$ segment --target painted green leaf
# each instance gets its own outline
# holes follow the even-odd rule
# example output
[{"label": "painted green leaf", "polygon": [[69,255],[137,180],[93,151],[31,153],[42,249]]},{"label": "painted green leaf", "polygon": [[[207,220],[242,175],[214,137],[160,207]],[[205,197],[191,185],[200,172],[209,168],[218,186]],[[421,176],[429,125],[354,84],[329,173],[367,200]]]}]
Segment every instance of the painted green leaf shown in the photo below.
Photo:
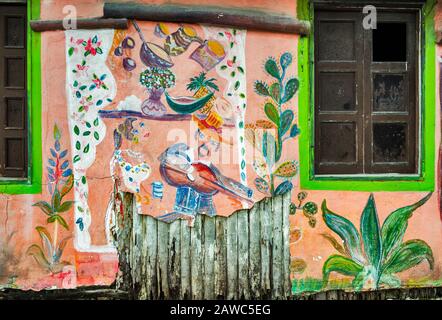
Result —
[{"label": "painted green leaf", "polygon": [[74,156],[73,161],[75,163],[81,160],[80,156],[79,155],[75,155],[77,156]]},{"label": "painted green leaf", "polygon": [[341,244],[338,240],[331,235],[327,233],[322,233],[321,236],[325,238],[339,253],[346,257],[351,258],[349,254]]},{"label": "painted green leaf", "polygon": [[61,200],[61,196],[59,191],[56,187],[52,196],[52,205],[54,212],[57,212],[60,205]]},{"label": "painted green leaf", "polygon": [[280,123],[280,118],[279,113],[276,108],[271,102],[265,104],[264,110],[268,118],[278,127],[279,127]]},{"label": "painted green leaf", "polygon": [[74,176],[71,174],[68,178],[63,186],[60,191],[61,198],[62,198],[67,194],[69,193],[73,186],[74,182]]},{"label": "painted green leaf", "polygon": [[401,245],[393,252],[392,252],[391,256],[386,263],[382,273],[387,274],[392,274],[404,271],[416,266],[422,262],[422,261],[427,260],[430,266],[430,269],[433,269],[434,265],[434,259],[432,250],[427,243],[421,240],[411,240],[406,242]]},{"label": "painted green leaf", "polygon": [[72,56],[74,52],[74,48],[72,47],[70,47],[68,51],[68,55],[71,56]]},{"label": "painted green leaf", "polygon": [[281,99],[281,103],[285,103],[291,100],[296,93],[299,87],[299,83],[298,79],[292,78],[286,83],[282,100]]},{"label": "painted green leaf", "polygon": [[81,149],[81,145],[79,141],[76,141],[76,149],[79,150]]},{"label": "painted green leaf", "polygon": [[269,89],[267,84],[261,81],[256,81],[254,84],[254,88],[256,93],[259,95],[266,97],[268,97],[270,96]]},{"label": "painted green leaf", "polygon": [[63,238],[58,245],[56,250],[55,259],[57,263],[61,257],[65,247],[67,244],[68,240],[72,238],[72,236],[68,236],[68,237]]},{"label": "painted green leaf", "polygon": [[266,130],[263,135],[262,150],[263,148],[263,155],[269,168],[273,167],[274,163],[275,163],[276,147],[275,139],[273,135],[268,133]]},{"label": "painted green leaf", "polygon": [[73,205],[74,203],[74,201],[67,201],[60,205],[59,209],[58,207],[58,212],[60,212],[60,213],[68,211]]},{"label": "painted green leaf", "polygon": [[291,178],[295,176],[298,172],[298,168],[295,161],[288,161],[283,163],[275,170],[274,175],[280,177],[287,178]]},{"label": "painted green leaf", "polygon": [[278,103],[280,102],[281,88],[279,84],[280,83],[274,83],[270,86],[269,91],[271,96],[274,100],[274,101]]},{"label": "painted green leaf", "polygon": [[93,123],[95,125],[93,126],[98,126],[99,122],[99,120],[100,119],[96,118]]},{"label": "painted green leaf", "polygon": [[351,276],[355,276],[359,274],[363,270],[363,266],[352,260],[346,257],[338,255],[331,255],[324,264],[322,272],[323,272],[323,281],[324,287],[328,282],[329,274],[332,272],[336,272],[344,275]]},{"label": "painted green leaf", "polygon": [[364,246],[364,250],[369,263],[373,266],[379,271],[382,255],[382,246],[379,222],[375,203],[374,199],[373,194],[371,194],[365,207],[362,214],[361,219],[360,227],[362,239]]},{"label": "painted green leaf", "polygon": [[49,270],[50,268],[50,264],[42,250],[41,247],[35,244],[32,244],[27,250],[27,254],[33,256],[37,263],[44,268]]},{"label": "painted green leaf", "polygon": [[282,137],[288,132],[290,128],[294,118],[294,114],[293,111],[289,110],[287,110],[282,113],[280,121],[280,137]]},{"label": "painted green leaf", "polygon": [[360,236],[354,225],[347,219],[334,213],[327,208],[325,199],[322,204],[323,219],[327,226],[339,236],[344,242],[344,246],[351,256],[353,260],[361,264],[364,264],[365,260],[362,253]]},{"label": "painted green leaf", "polygon": [[53,251],[52,244],[52,238],[50,234],[45,227],[38,226],[35,228],[39,234],[42,241],[43,247],[44,250],[47,257],[51,257]]},{"label": "painted green leaf", "polygon": [[394,249],[398,247],[402,243],[403,237],[405,233],[408,226],[408,221],[412,216],[413,212],[418,208],[427,202],[430,197],[431,197],[432,193],[430,193],[419,201],[412,205],[401,208],[396,210],[389,215],[384,222],[381,230],[382,236],[383,251],[383,255],[384,261]]},{"label": "painted green leaf", "polygon": [[94,132],[94,137],[98,142],[99,138],[99,133],[98,132]]},{"label": "painted green leaf", "polygon": [[53,133],[54,139],[55,140],[59,140],[61,138],[61,134],[57,125],[54,125]]},{"label": "painted green leaf", "polygon": [[240,66],[237,67],[237,68],[240,73],[244,74],[244,69]]},{"label": "painted green leaf", "polygon": [[91,133],[91,131],[85,131],[83,134],[83,136],[89,136]]},{"label": "painted green leaf", "polygon": [[90,149],[90,145],[88,143],[85,148],[83,150],[84,153],[88,153]]},{"label": "painted green leaf", "polygon": [[67,223],[64,218],[59,215],[56,215],[54,216],[55,218],[60,224],[61,225],[67,230],[69,230],[68,224]]},{"label": "painted green leaf", "polygon": [[77,135],[79,135],[80,131],[77,125],[75,125],[74,128],[74,133]]},{"label": "painted green leaf", "polygon": [[44,212],[44,213],[48,215],[52,215],[53,213],[53,211],[51,205],[45,201],[40,201],[32,205],[39,208]]},{"label": "painted green leaf", "polygon": [[271,58],[267,60],[265,64],[265,69],[268,74],[279,80],[280,78],[280,74],[278,66],[275,60]]},{"label": "painted green leaf", "polygon": [[392,274],[382,274],[380,278],[379,283],[381,285],[385,285],[389,287],[390,288],[399,288],[401,285],[401,280],[396,276]]},{"label": "painted green leaf", "polygon": [[240,86],[240,82],[238,81],[236,81],[234,87],[235,92],[236,91],[236,89],[237,91]]}]

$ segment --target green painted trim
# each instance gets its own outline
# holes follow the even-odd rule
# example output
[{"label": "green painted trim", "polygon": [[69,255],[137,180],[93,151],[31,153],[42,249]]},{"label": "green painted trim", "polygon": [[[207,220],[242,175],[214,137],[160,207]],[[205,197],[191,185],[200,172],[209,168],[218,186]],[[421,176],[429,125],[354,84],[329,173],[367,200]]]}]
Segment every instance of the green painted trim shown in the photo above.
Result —
[{"label": "green painted trim", "polygon": [[[32,31],[28,22],[27,33],[27,85],[28,107],[28,126],[29,130],[28,143],[28,179],[24,180],[13,179],[3,180],[0,181],[0,193],[9,194],[34,194],[41,193],[42,187],[42,137],[41,114],[41,35]],[[40,18],[40,0],[29,0],[27,3],[27,15],[28,21]]]},{"label": "green painted trim", "polygon": [[312,31],[308,37],[300,37],[298,47],[298,76],[300,80],[299,103],[299,125],[301,132],[299,140],[299,148],[300,176],[301,188],[307,190],[335,190],[377,192],[384,191],[435,191],[435,165],[436,161],[435,154],[436,102],[436,52],[434,22],[435,8],[435,0],[428,0],[422,11],[423,24],[422,33],[423,52],[421,61],[422,67],[422,107],[421,172],[420,176],[405,176],[377,177],[373,176],[351,177],[344,178],[340,177],[314,177],[314,123],[313,86],[314,80],[313,56],[314,40],[313,6],[309,0],[298,0],[298,19],[311,21]]}]

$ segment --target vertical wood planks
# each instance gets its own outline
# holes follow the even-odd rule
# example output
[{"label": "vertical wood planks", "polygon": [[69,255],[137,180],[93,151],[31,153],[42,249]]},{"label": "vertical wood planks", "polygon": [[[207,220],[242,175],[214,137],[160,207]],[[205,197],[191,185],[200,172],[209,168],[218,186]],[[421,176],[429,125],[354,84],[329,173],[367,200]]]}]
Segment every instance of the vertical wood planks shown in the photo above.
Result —
[{"label": "vertical wood planks", "polygon": [[203,254],[202,247],[203,249],[202,236],[202,219],[201,215],[197,215],[195,219],[194,225],[191,229],[191,245],[190,249],[191,257],[190,255],[191,279],[191,289],[192,287],[191,298],[194,300],[201,300],[204,295],[203,281],[204,277],[203,264]]},{"label": "vertical wood planks", "polygon": [[235,213],[227,219],[227,296],[227,300],[238,299],[238,253],[237,230],[237,221],[238,213]]},{"label": "vertical wood planks", "polygon": [[169,260],[168,251],[169,229],[169,225],[162,222],[158,222],[158,241],[158,251],[157,260],[158,292],[159,299],[168,299],[169,297],[168,269],[168,258]]},{"label": "vertical wood planks", "polygon": [[196,216],[193,227],[189,227],[187,220],[180,220],[167,224],[149,216],[137,215],[133,202],[125,193],[124,198],[124,213],[117,216],[121,227],[118,233],[120,258],[120,268],[123,273],[118,280],[130,290],[135,298],[141,299],[287,299],[291,293],[289,237],[289,216],[291,196],[288,192],[283,196],[267,199],[257,204],[250,210],[242,210],[227,217],[209,217],[200,215]]},{"label": "vertical wood planks", "polygon": [[287,192],[283,197],[282,202],[283,207],[282,210],[282,229],[283,243],[282,241],[283,249],[283,260],[282,264],[283,268],[283,281],[282,279],[283,287],[283,297],[289,298],[291,294],[290,268],[290,233],[290,214],[291,196],[291,192]]},{"label": "vertical wood planks", "polygon": [[215,276],[215,298],[221,298],[225,299],[227,296],[227,218],[223,217],[216,217],[215,221],[216,227],[216,237],[215,260],[215,264],[214,268]]},{"label": "vertical wood planks", "polygon": [[238,212],[237,223],[237,234],[238,244],[238,288],[239,292],[238,295],[240,299],[250,299],[249,269],[249,236],[248,213],[245,209]]},{"label": "vertical wood planks", "polygon": [[180,245],[181,251],[181,299],[191,299],[191,269],[190,264],[191,260],[190,256],[191,238],[191,230],[188,225],[187,221],[181,219],[180,223],[181,235],[181,247]]},{"label": "vertical wood planks", "polygon": [[214,272],[215,264],[216,230],[215,219],[205,216],[203,217],[204,243],[204,259],[203,263],[204,273],[204,299],[213,300],[215,297],[215,279]]},{"label": "vertical wood planks", "polygon": [[149,216],[145,217],[143,216],[142,222],[146,224],[145,233],[145,237],[143,243],[147,248],[147,252],[146,271],[145,278],[148,296],[149,299],[158,299],[157,280],[157,243],[158,221],[152,217]]},{"label": "vertical wood planks", "polygon": [[273,227],[272,262],[272,272],[273,294],[274,297],[281,297],[282,293],[283,268],[282,263],[283,258],[282,237],[282,198],[283,197],[279,196],[272,199],[272,205]]},{"label": "vertical wood planks", "polygon": [[169,286],[170,299],[179,299],[179,296],[181,284],[180,280],[181,276],[181,250],[180,246],[181,236],[181,226],[180,221],[174,221],[169,228],[168,257],[169,255],[168,264],[168,269],[167,274],[168,278]]},{"label": "vertical wood planks", "polygon": [[260,204],[256,204],[250,211],[248,215],[249,229],[249,262],[250,296],[253,300],[260,297],[261,279],[261,237],[260,213]]},{"label": "vertical wood planks", "polygon": [[269,199],[266,199],[260,203],[260,210],[261,232],[261,295],[266,298],[271,296],[271,292],[272,288],[271,284],[272,280],[271,278],[272,252],[271,248],[272,246],[273,220],[271,208],[271,203]]}]

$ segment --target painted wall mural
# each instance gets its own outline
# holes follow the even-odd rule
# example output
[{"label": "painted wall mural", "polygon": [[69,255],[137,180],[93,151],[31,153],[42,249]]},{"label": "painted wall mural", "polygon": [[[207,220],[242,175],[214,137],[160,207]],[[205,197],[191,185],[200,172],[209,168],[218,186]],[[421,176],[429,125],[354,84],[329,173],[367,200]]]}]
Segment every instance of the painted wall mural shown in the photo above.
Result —
[{"label": "painted wall mural", "polygon": [[[299,76],[299,36],[242,30],[201,25],[131,21],[129,30],[76,30],[42,33],[42,42],[47,48],[42,52],[43,122],[43,192],[35,195],[0,195],[0,286],[28,289],[61,288],[113,283],[118,271],[118,256],[114,245],[116,229],[115,205],[119,207],[118,190],[134,193],[137,214],[153,216],[166,223],[182,218],[191,229],[196,215],[227,216],[238,210],[251,208],[263,198],[291,192],[290,223],[290,250],[293,293],[298,293],[341,288],[354,291],[383,288],[442,285],[442,224],[440,220],[440,186],[433,192],[377,192],[373,194],[355,190],[301,190],[299,155],[310,150],[299,149],[299,140],[309,135],[308,129],[298,122],[298,114],[306,111],[299,104],[298,95],[305,79]],[[63,3],[45,4],[46,19],[53,7]],[[440,113],[435,128],[440,131]]]}]

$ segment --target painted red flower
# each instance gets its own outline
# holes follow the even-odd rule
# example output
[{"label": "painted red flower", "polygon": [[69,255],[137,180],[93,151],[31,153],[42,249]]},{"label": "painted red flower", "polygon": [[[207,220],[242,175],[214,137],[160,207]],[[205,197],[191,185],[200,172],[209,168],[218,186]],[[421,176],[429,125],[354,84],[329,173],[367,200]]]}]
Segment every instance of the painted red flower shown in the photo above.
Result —
[{"label": "painted red flower", "polygon": [[88,53],[89,51],[91,55],[95,56],[97,53],[97,51],[93,46],[91,38],[89,38],[85,47],[85,49]]}]

